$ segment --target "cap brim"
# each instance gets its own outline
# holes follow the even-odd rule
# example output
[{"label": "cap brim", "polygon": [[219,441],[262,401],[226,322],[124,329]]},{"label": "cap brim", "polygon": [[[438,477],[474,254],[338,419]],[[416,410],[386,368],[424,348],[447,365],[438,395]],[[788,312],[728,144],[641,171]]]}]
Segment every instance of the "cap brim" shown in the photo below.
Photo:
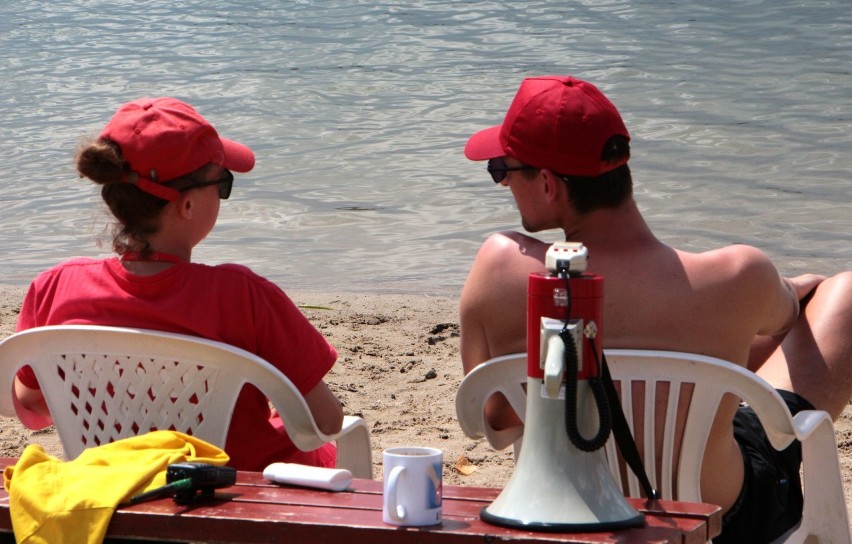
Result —
[{"label": "cap brim", "polygon": [[222,166],[229,170],[241,173],[249,172],[254,167],[255,161],[255,157],[253,151],[246,146],[237,142],[220,137],[224,150],[225,156]]},{"label": "cap brim", "polygon": [[464,151],[466,158],[476,161],[485,160],[504,156],[506,154],[500,139],[501,126],[499,125],[478,132],[471,136],[465,146]]}]

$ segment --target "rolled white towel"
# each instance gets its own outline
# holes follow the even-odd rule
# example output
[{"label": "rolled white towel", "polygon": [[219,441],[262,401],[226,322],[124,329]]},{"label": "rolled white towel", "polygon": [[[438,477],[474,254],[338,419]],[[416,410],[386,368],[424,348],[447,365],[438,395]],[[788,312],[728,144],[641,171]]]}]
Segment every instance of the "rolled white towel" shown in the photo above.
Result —
[{"label": "rolled white towel", "polygon": [[350,470],[319,467],[299,464],[277,462],[271,464],[264,469],[263,474],[264,478],[272,482],[335,491],[341,491],[347,488],[353,479]]}]

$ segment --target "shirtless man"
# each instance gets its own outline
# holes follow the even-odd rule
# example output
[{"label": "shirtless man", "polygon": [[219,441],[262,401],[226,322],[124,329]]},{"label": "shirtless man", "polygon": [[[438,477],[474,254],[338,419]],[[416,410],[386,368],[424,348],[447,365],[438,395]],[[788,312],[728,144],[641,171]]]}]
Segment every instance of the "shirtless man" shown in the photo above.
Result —
[{"label": "shirtless man", "polygon": [[[604,276],[604,347],[674,350],[714,356],[748,367],[781,391],[793,413],[814,406],[838,418],[852,395],[852,271],[828,279],[812,274],[783,279],[764,252],[741,244],[694,255],[668,246],[654,236],[634,202],[629,167],[629,135],[615,106],[594,85],[574,78],[549,76],[524,80],[502,125],[479,131],[468,140],[464,153],[470,160],[488,160],[488,170],[495,182],[510,188],[527,232],[561,228],[567,241],[582,242],[589,250],[588,272]],[[765,440],[758,426],[735,427],[738,401],[729,399],[717,416],[705,456],[702,478],[702,497],[726,510],[723,533],[715,542],[767,542],[796,524],[801,516],[801,491],[796,484],[801,456],[798,443],[777,456],[770,450],[768,463],[779,472],[753,471],[754,453],[749,442]],[[543,261],[548,244],[514,231],[491,235],[479,251],[460,298],[461,352],[465,373],[491,357],[526,351],[526,305],[528,274],[545,271]],[[488,411],[492,424],[501,429],[519,422],[507,403],[494,399]]]}]

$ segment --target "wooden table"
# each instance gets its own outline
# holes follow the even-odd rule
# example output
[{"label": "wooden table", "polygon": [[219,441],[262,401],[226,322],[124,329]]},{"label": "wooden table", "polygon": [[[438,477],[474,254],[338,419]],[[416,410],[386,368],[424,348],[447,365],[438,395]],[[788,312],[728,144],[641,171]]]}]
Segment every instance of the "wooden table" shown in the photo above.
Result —
[{"label": "wooden table", "polygon": [[[337,493],[270,484],[257,472],[239,472],[236,486],[218,490],[216,498],[182,506],[167,498],[118,509],[112,518],[106,537],[141,538],[150,540],[257,543],[279,542],[323,544],[386,543],[435,543],[445,544],[475,542],[562,543],[656,543],[703,544],[721,531],[721,511],[713,505],[664,501],[652,503],[630,499],[632,505],[646,515],[646,527],[606,533],[573,534],[529,532],[493,526],[480,520],[479,511],[496,498],[500,489],[464,486],[443,486],[443,521],[441,525],[427,528],[398,528],[382,523],[382,482],[356,479],[347,491]],[[0,489],[0,532],[12,532],[8,494]],[[13,464],[15,459],[0,459],[0,467]]]}]

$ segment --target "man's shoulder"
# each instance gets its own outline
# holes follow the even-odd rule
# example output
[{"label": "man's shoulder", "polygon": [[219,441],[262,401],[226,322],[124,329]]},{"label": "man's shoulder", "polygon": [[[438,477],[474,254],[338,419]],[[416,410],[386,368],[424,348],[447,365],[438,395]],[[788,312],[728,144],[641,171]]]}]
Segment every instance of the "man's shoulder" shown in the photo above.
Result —
[{"label": "man's shoulder", "polygon": [[707,258],[716,259],[761,259],[768,258],[764,252],[758,248],[747,244],[733,244],[695,254]]},{"label": "man's shoulder", "polygon": [[683,257],[682,262],[688,277],[695,287],[700,288],[709,293],[715,292],[727,299],[735,299],[745,304],[756,304],[777,292],[780,281],[779,273],[767,254],[754,246],[743,245],[732,245],[702,253]]},{"label": "man's shoulder", "polygon": [[736,278],[747,279],[754,276],[763,277],[767,275],[778,276],[774,265],[766,253],[756,247],[743,244],[735,244],[697,254],[682,254],[682,261],[687,268],[699,268],[709,272],[727,275]]},{"label": "man's shoulder", "polygon": [[534,260],[542,263],[541,268],[543,268],[544,256],[552,242],[546,242],[528,235],[513,231],[502,231],[490,235],[482,245],[477,256],[477,260],[486,263],[517,261],[530,261],[530,266],[534,266]]}]

